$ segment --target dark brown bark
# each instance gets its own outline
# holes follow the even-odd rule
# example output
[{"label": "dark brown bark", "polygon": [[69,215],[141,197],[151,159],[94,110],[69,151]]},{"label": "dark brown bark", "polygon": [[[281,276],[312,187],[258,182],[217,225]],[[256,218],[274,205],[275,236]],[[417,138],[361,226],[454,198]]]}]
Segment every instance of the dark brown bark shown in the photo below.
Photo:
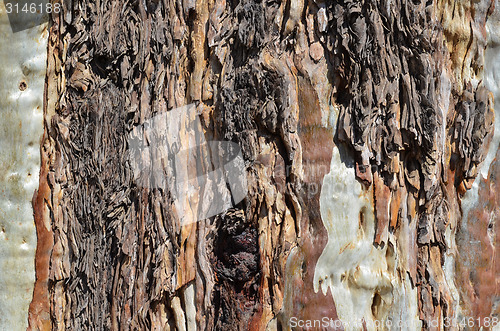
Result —
[{"label": "dark brown bark", "polygon": [[[461,221],[460,197],[472,183],[487,152],[493,132],[492,97],[479,80],[485,41],[473,34],[484,29],[490,1],[473,8],[457,4],[471,30],[457,32],[450,28],[446,1],[339,1],[326,3],[313,1],[159,1],[65,1],[62,13],[51,17],[45,104],[45,128],[40,189],[34,203],[38,235],[37,281],[30,313],[30,328],[43,330],[122,329],[159,329],[243,330],[288,329],[292,315],[307,319],[338,318],[333,295],[314,291],[315,266],[329,239],[321,214],[320,195],[324,176],[329,172],[334,148],[344,149],[343,162],[353,164],[357,179],[370,195],[377,224],[373,245],[399,257],[396,277],[410,276],[412,287],[417,289],[419,317],[425,329],[434,329],[429,321],[457,318],[458,303],[443,269],[445,255],[456,250],[449,243]],[[237,142],[245,161],[248,196],[221,215],[183,226],[175,211],[174,198],[166,189],[143,187],[136,182],[128,155],[130,131],[150,118],[194,102],[206,139]],[[498,292],[497,287],[486,286],[499,272],[487,266],[473,281],[466,273],[477,261],[477,254],[463,257],[469,267],[459,270],[459,294],[465,298],[472,296],[469,281],[479,285],[480,300],[465,304],[468,316],[491,316],[493,304],[486,291]],[[383,307],[376,288],[372,308],[375,319]],[[483,219],[480,230],[469,235],[482,238],[490,222]],[[491,194],[482,186],[480,196]],[[363,223],[362,212],[358,219],[349,221]],[[493,261],[484,256],[485,265]],[[492,171],[498,173],[498,161]]]}]

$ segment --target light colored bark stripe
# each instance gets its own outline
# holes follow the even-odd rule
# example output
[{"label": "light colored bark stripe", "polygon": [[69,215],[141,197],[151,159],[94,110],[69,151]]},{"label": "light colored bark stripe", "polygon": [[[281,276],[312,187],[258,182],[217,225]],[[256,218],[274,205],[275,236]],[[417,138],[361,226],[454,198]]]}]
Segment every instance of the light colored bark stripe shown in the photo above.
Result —
[{"label": "light colored bark stripe", "polygon": [[40,157],[39,142],[43,132],[42,121],[42,109],[44,82],[46,66],[47,24],[39,25],[13,34],[4,3],[0,1],[0,154],[0,330],[25,330],[28,323],[28,307],[32,297],[35,278],[34,261],[36,242],[36,236],[31,201],[35,190],[38,186]]}]

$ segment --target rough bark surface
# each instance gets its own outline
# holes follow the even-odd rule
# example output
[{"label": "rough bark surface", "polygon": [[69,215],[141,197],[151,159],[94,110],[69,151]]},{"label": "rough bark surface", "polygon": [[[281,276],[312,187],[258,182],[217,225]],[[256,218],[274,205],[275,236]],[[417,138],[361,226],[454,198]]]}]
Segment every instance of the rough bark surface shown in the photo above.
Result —
[{"label": "rough bark surface", "polygon": [[[483,53],[486,46],[485,25],[495,1],[405,1],[401,0],[329,1],[274,0],[93,1],[65,1],[62,12],[51,16],[44,114],[45,121],[40,188],[34,202],[38,238],[36,287],[29,318],[30,328],[37,330],[153,330],[289,330],[292,315],[305,319],[338,318],[343,313],[328,287],[324,293],[315,290],[315,266],[329,239],[322,217],[320,194],[325,174],[329,173],[334,150],[343,149],[343,163],[352,162],[356,176],[370,200],[376,221],[373,248],[387,254],[387,264],[398,262],[388,277],[403,279],[407,274],[417,294],[418,315],[424,329],[436,329],[431,322],[464,316],[484,318],[498,314],[498,268],[495,251],[498,234],[493,223],[498,217],[498,180],[482,181],[479,190],[480,200],[491,202],[470,212],[478,221],[454,241],[462,218],[461,199],[474,180],[490,146],[494,129],[493,97],[482,84]],[[168,190],[139,187],[134,179],[127,152],[129,133],[151,117],[194,102],[207,140],[227,140],[239,144],[245,161],[248,196],[230,210],[212,218],[182,226]],[[385,320],[392,317],[393,290],[377,286],[369,289],[373,319]],[[364,287],[354,274],[344,282],[347,287]],[[491,179],[500,173],[498,160],[490,167]],[[484,243],[468,251],[467,240],[477,240]],[[363,224],[363,212],[348,222]]]}]

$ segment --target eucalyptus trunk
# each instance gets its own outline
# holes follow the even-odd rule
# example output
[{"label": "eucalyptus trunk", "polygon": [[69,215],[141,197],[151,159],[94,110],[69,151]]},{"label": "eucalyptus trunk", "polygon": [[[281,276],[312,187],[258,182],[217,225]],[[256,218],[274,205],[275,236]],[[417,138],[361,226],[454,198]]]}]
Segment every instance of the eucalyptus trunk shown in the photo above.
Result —
[{"label": "eucalyptus trunk", "polygon": [[[61,13],[51,15],[49,27],[40,182],[33,204],[37,229],[36,284],[29,314],[30,330],[240,330],[343,329],[349,330],[402,329],[479,329],[479,324],[499,316],[499,254],[497,222],[500,216],[499,107],[495,118],[494,97],[500,95],[498,49],[500,15],[498,1],[404,0],[323,1],[283,0],[83,1],[64,1]],[[151,177],[138,182],[130,152],[130,135],[151,119],[189,106],[194,109],[205,141],[234,142],[241,152],[246,196],[216,215],[186,222],[175,203],[180,198],[161,185],[151,185]],[[198,189],[187,203],[192,210],[207,207],[227,191],[219,184],[208,199]],[[156,156],[155,145],[136,154],[137,163]],[[329,325],[306,325],[326,317]],[[175,130],[166,116],[165,133]],[[188,128],[178,126],[179,135],[190,135]],[[475,326],[459,325],[470,316]],[[207,170],[194,169],[195,178]],[[175,175],[165,169],[167,181]]]}]

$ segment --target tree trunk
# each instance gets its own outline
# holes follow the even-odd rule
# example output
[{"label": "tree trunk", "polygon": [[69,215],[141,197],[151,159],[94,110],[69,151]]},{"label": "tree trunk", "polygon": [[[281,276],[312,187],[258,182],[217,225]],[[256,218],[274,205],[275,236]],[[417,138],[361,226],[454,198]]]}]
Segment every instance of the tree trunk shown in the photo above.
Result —
[{"label": "tree trunk", "polygon": [[[493,94],[499,92],[496,80],[499,14],[498,1],[344,1],[166,1],[64,1],[62,11],[51,16],[44,104],[44,132],[39,189],[33,203],[38,237],[35,291],[29,314],[29,328],[36,330],[129,330],[257,330],[318,329],[391,329],[389,323],[408,329],[477,329],[499,315],[497,222],[500,215],[499,119],[494,117]],[[219,214],[199,219],[199,211],[218,203],[231,189],[217,178],[213,189],[197,181],[187,197],[173,192],[156,177],[159,173],[166,181],[178,179],[146,128],[153,122],[161,126],[151,135],[178,133],[177,142],[190,150],[182,163],[199,162],[197,149],[201,141],[235,142],[244,163],[241,169],[246,195],[242,201],[233,198]],[[188,116],[188,109],[194,109],[200,132],[173,115]],[[201,181],[211,164],[188,169],[189,177]],[[164,161],[151,177],[136,170],[149,171],[158,159]],[[132,140],[139,139],[141,146],[131,158]],[[459,325],[469,316],[475,326]]]}]

